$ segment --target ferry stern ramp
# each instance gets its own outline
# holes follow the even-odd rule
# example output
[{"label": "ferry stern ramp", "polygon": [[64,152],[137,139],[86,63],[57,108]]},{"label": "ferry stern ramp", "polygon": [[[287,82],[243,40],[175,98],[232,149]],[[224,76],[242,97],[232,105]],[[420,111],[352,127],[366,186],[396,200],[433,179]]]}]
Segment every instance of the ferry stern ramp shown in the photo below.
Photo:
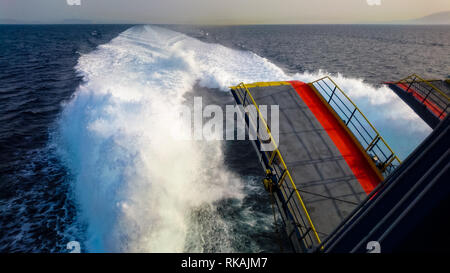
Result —
[{"label": "ferry stern ramp", "polygon": [[399,81],[393,82],[383,82],[417,113],[432,129],[435,129],[446,117],[450,112],[450,79],[425,79],[416,74],[412,74],[407,77]]},{"label": "ferry stern ramp", "polygon": [[[264,185],[268,191],[272,193],[277,207],[283,221],[283,226],[294,252],[310,252],[340,224],[401,162],[377,131],[359,109],[335,83],[331,78],[326,77],[311,83],[305,83],[298,81],[263,82],[248,84],[242,83],[230,88],[237,105],[242,106],[242,115],[248,130],[256,132],[256,139],[251,140],[257,153],[265,174]],[[271,133],[271,126],[260,111],[262,105],[279,105],[279,141],[275,140]],[[274,147],[268,151],[263,151],[262,146],[268,140]]]}]

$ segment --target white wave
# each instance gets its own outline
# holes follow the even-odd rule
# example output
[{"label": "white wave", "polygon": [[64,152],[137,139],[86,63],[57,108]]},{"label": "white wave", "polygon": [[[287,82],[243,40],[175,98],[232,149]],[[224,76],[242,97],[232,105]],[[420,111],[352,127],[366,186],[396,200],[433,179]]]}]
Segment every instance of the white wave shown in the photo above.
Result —
[{"label": "white wave", "polygon": [[[176,113],[183,101],[183,95],[191,90],[202,68],[206,69],[207,64],[198,65],[194,52],[202,46],[211,57],[217,48],[227,54],[241,55],[225,48],[204,44],[180,34],[156,27],[141,27],[128,30],[108,44],[100,47],[97,51],[81,56],[77,69],[84,77],[85,82],[77,91],[74,97],[66,106],[60,123],[62,148],[68,165],[76,177],[75,190],[82,213],[88,225],[88,238],[87,246],[89,251],[124,251],[179,252],[186,248],[185,242],[189,224],[187,220],[192,209],[227,198],[242,198],[242,182],[226,170],[223,161],[222,143],[212,142],[177,141],[171,137],[171,127],[182,128],[191,124],[182,124]],[[232,251],[227,247],[218,251]],[[220,57],[216,56],[214,61],[219,62]],[[214,81],[212,76],[208,81]]]},{"label": "white wave", "polygon": [[366,82],[362,79],[345,77],[341,74],[331,75],[325,71],[319,71],[314,73],[297,74],[292,77],[296,79],[307,82],[313,81],[328,75],[332,77],[333,79],[355,103],[361,110],[368,119],[376,128],[387,142],[399,156],[403,160],[431,133],[432,129],[402,100],[391,90],[386,86],[376,87]]},{"label": "white wave", "polygon": [[[129,29],[107,44],[101,46],[95,51],[80,57],[77,69],[84,77],[84,82],[78,89],[73,98],[65,107],[60,123],[60,147],[68,166],[75,177],[74,189],[84,220],[88,225],[88,251],[179,252],[190,248],[187,237],[192,228],[190,215],[195,209],[214,206],[215,202],[228,198],[242,199],[244,195],[242,188],[242,181],[224,167],[222,146],[221,142],[175,141],[170,135],[172,126],[178,128],[185,126],[175,113],[183,103],[183,97],[198,82],[201,86],[228,90],[228,86],[242,82],[270,81],[296,79],[310,82],[327,73],[323,72],[287,75],[277,66],[251,52],[234,50],[217,44],[209,44],[176,32],[153,26],[142,26]],[[336,80],[357,102],[382,133],[402,131],[403,136],[413,132],[421,137],[428,132],[416,115],[386,88],[375,88],[357,79],[347,79],[338,75]],[[227,239],[227,225],[218,216],[210,222],[221,225],[225,235],[220,238],[218,251],[233,251]],[[379,116],[379,106],[383,106],[383,115]]]}]

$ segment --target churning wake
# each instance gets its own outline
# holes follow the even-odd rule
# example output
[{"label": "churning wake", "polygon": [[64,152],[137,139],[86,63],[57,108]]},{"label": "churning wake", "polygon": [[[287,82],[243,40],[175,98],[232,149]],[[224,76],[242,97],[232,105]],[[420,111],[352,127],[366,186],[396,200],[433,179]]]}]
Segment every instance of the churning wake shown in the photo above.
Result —
[{"label": "churning wake", "polygon": [[[405,102],[403,102],[388,86],[376,87],[366,83],[361,79],[347,78],[340,74],[336,75],[331,75],[338,85],[344,90],[376,128],[398,156],[403,160],[433,131]],[[297,74],[293,77],[308,83],[324,76],[329,75],[324,71],[320,71],[313,73]]]},{"label": "churning wake", "polygon": [[[95,51],[80,57],[77,69],[84,79],[71,100],[65,106],[59,125],[58,145],[61,155],[73,178],[73,192],[80,211],[80,221],[86,224],[86,242],[82,242],[89,252],[160,252],[207,251],[228,252],[235,251],[231,243],[232,239],[239,236],[239,230],[233,229],[225,219],[216,213],[215,207],[222,202],[240,202],[246,194],[243,179],[227,169],[223,156],[223,142],[175,140],[171,135],[172,128],[184,128],[192,124],[184,124],[177,114],[185,100],[184,96],[197,85],[227,91],[229,86],[242,82],[270,81],[296,79],[309,82],[327,73],[323,72],[286,75],[278,66],[251,52],[234,50],[218,44],[205,43],[180,33],[154,26],[137,26],[124,32],[107,44],[101,46]],[[395,142],[392,146],[406,154],[431,131],[405,104],[386,88],[375,88],[358,79],[347,79],[337,74],[336,81],[350,95],[373,122],[387,140]],[[270,217],[262,223],[270,225]]]}]

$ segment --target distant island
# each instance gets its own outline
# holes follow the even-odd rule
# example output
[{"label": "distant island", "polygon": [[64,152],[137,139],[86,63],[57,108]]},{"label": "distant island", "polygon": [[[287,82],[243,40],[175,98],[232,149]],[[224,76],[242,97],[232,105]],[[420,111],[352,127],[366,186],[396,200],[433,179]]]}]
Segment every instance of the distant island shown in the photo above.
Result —
[{"label": "distant island", "polygon": [[416,19],[403,21],[399,21],[396,23],[403,24],[408,24],[429,25],[435,25],[439,24],[446,25],[450,24],[450,11],[444,11],[446,12],[442,12],[436,13]]},{"label": "distant island", "polygon": [[[407,20],[399,20],[383,22],[359,22],[363,24],[367,23],[372,24],[389,24],[412,25],[450,25],[450,11],[445,11],[436,13],[419,18]],[[12,19],[4,18],[0,18],[0,24],[152,24],[149,22],[121,21],[95,21],[83,19],[66,19],[55,21],[50,21],[46,22],[40,21],[31,21]]]},{"label": "distant island", "polygon": [[0,24],[95,24],[96,22],[90,20],[76,19],[66,19],[58,21],[45,22],[41,21],[28,21],[24,20],[8,19],[4,19],[0,18]]}]

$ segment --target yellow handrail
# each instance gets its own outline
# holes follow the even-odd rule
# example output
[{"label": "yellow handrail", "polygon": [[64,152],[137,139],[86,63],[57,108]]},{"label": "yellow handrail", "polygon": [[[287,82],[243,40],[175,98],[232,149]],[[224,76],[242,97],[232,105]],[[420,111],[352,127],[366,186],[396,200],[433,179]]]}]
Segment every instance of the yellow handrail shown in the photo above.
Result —
[{"label": "yellow handrail", "polygon": [[376,134],[376,136],[372,139],[372,143],[367,147],[367,149],[372,145],[375,140],[375,139],[379,138],[393,155],[393,156],[401,165],[401,161],[394,152],[377,130],[362,112],[357,106],[347,95],[329,76],[326,76],[321,78],[310,83],[311,84],[327,79],[331,81],[335,86],[355,108],[361,115],[366,121]]},{"label": "yellow handrail", "polygon": [[268,132],[271,142],[274,146],[274,151],[276,151],[277,155],[281,162],[288,177],[299,201],[302,207],[307,219],[311,229],[312,229],[317,240],[320,245],[321,241],[312,221],[310,216],[298,190],[286,165],[284,160],[281,154],[278,149],[273,137],[268,126],[259,109],[259,108],[250,92],[246,85],[244,83],[240,83],[237,87],[243,87],[257,110],[259,116],[261,120],[262,120],[267,132]]},{"label": "yellow handrail", "polygon": [[[423,82],[425,83],[442,96],[449,101],[450,101],[450,98],[444,93],[439,89],[432,84],[427,80],[424,79],[418,75],[414,73],[403,79],[394,83],[400,83],[409,82],[406,80],[411,79],[412,79],[412,82],[416,81],[419,82]],[[414,77],[420,80],[418,81],[413,79],[411,78],[415,78]]]}]

